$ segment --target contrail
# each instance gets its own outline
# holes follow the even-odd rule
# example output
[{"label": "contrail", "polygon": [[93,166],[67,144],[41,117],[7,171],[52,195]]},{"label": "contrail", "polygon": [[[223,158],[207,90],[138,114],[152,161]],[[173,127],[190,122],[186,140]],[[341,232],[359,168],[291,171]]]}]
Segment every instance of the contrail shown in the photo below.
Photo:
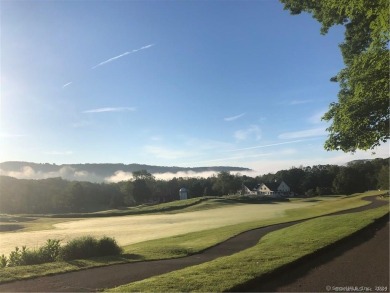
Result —
[{"label": "contrail", "polygon": [[73,83],[71,82],[69,82],[65,84],[61,87],[64,88],[70,85],[71,84]]},{"label": "contrail", "polygon": [[92,67],[91,69],[94,69],[98,67],[113,61],[117,59],[121,58],[129,54],[131,54],[137,52],[141,50],[144,50],[149,48],[153,46],[154,46],[154,44],[151,44],[144,46],[138,49],[134,49],[134,50],[123,53],[119,55],[106,60]]},{"label": "contrail", "polygon": [[136,108],[134,107],[105,107],[107,108],[102,108],[87,110],[86,110],[81,113],[95,113],[112,112],[117,112],[132,111],[136,111]]},{"label": "contrail", "polygon": [[246,114],[247,113],[242,113],[241,114],[231,117],[227,117],[223,119],[226,121],[233,121],[240,118]]},{"label": "contrail", "polygon": [[268,147],[281,145],[288,144],[297,143],[306,141],[311,140],[317,139],[319,138],[315,138],[311,139],[303,139],[290,141],[284,142],[276,143],[265,145],[256,146],[244,148],[239,149],[235,149],[226,151],[224,152],[232,152],[246,150],[261,148],[265,148]]}]

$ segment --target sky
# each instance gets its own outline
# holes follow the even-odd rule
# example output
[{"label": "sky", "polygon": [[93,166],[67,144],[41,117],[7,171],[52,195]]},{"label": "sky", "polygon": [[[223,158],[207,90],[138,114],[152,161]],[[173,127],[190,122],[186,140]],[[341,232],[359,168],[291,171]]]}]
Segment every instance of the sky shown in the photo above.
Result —
[{"label": "sky", "polygon": [[0,4],[1,30],[1,47],[0,161],[21,161],[62,164],[81,163],[135,163],[166,166],[196,167],[205,166],[234,166],[251,168],[262,174],[301,165],[340,164],[357,159],[389,157],[389,144],[384,144],[375,150],[351,154],[323,150],[329,124],[320,120],[331,102],[337,101],[338,85],[329,79],[344,67],[338,45],[343,41],[344,27],[333,27],[326,36],[320,35],[320,24],[307,13],[292,17],[277,0],[235,1],[18,1],[2,0]]}]

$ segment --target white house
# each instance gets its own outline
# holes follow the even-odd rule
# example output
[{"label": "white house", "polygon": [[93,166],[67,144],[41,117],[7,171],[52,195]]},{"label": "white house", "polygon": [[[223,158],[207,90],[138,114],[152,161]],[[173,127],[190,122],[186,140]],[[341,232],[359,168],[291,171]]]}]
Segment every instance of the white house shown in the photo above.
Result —
[{"label": "white house", "polygon": [[288,185],[283,181],[282,182],[278,182],[262,183],[257,185],[255,189],[251,191],[249,188],[244,185],[243,187],[242,194],[247,195],[269,196],[270,197],[288,197],[293,196],[293,193]]}]

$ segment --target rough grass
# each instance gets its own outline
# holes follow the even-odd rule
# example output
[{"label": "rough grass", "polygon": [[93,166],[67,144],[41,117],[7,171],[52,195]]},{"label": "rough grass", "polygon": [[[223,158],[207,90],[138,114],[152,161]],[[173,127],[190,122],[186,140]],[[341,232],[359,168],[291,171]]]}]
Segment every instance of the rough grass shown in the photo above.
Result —
[{"label": "rough grass", "polygon": [[373,210],[336,216],[330,216],[309,220],[300,224],[273,232],[263,237],[257,245],[234,255],[220,258],[210,262],[176,271],[114,288],[108,291],[119,292],[223,292],[230,291],[234,288],[249,281],[269,273],[282,266],[288,264],[346,237],[363,228],[382,216],[388,213],[388,207],[384,206]]}]

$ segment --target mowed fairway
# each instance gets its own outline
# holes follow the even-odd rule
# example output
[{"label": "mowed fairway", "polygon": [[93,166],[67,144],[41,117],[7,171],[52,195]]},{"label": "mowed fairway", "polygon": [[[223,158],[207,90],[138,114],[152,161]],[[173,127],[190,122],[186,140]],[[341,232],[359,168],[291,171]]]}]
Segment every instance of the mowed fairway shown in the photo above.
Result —
[{"label": "mowed fairway", "polygon": [[55,224],[53,229],[27,232],[8,232],[0,234],[0,254],[8,254],[17,246],[26,246],[30,248],[35,248],[44,244],[47,239],[61,239],[64,243],[74,238],[87,235],[98,236],[107,236],[114,237],[121,246],[127,245],[148,240],[155,239],[192,232],[252,221],[276,218],[282,216],[286,210],[304,207],[317,204],[316,202],[280,202],[278,203],[252,204],[236,204],[232,206],[224,206],[219,208],[197,211],[173,214],[159,214],[113,217],[81,219]]}]

